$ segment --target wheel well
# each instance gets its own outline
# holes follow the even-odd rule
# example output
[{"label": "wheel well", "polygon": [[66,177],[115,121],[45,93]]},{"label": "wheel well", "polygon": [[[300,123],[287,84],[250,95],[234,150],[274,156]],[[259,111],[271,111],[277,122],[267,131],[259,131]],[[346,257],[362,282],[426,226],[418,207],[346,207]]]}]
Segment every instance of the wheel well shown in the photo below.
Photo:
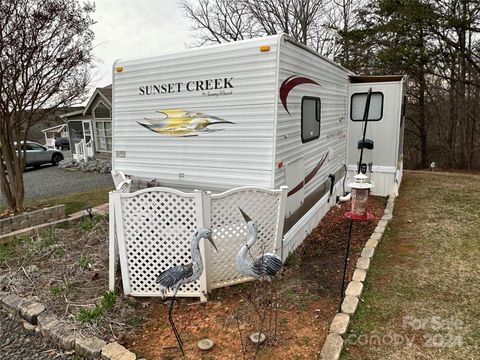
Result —
[{"label": "wheel well", "polygon": [[52,156],[51,161],[52,159],[52,162],[55,156],[59,156],[61,159],[62,161],[64,158],[65,157],[61,154],[59,153],[56,153],[52,154]]}]

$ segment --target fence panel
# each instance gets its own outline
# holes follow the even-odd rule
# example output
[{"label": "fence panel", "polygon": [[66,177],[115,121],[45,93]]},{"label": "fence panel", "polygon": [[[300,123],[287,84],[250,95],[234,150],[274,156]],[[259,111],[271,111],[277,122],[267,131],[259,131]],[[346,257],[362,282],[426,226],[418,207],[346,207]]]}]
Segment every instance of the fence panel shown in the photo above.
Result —
[{"label": "fence panel", "polygon": [[218,288],[250,280],[250,278],[243,276],[237,272],[235,263],[236,255],[249,237],[244,219],[239,210],[240,208],[253,219],[256,220],[259,232],[257,241],[251,250],[251,256],[255,257],[267,252],[281,254],[281,240],[283,227],[284,209],[282,197],[286,195],[286,190],[270,190],[258,188],[245,187],[231,190],[224,193],[211,196],[211,226],[214,231],[214,238],[219,250],[218,254],[212,253],[210,259],[209,276],[209,288]]}]

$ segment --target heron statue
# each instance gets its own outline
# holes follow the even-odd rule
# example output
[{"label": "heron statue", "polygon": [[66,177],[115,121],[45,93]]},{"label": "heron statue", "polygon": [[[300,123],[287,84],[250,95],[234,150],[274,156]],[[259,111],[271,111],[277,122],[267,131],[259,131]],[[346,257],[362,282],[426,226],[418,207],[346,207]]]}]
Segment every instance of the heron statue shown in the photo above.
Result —
[{"label": "heron statue", "polygon": [[[280,273],[283,267],[283,263],[280,257],[273,253],[264,253],[258,257],[250,259],[249,256],[249,252],[258,239],[258,229],[256,221],[252,219],[240,208],[239,209],[247,224],[247,229],[250,236],[244,245],[240,249],[236,258],[236,268],[239,273],[262,280],[267,280],[270,285],[270,298],[268,302],[272,307],[274,303],[274,292],[271,281],[276,275]],[[266,315],[266,308],[263,315],[258,314],[261,322],[260,331],[255,335],[262,336],[263,325]],[[277,314],[278,306],[275,304],[274,321],[274,336],[276,339],[277,327]],[[271,330],[272,316],[270,313],[270,328]],[[256,353],[258,350],[259,341],[257,344]],[[260,292],[264,295],[264,291]]]},{"label": "heron statue", "polygon": [[166,296],[168,291],[173,291],[173,296],[169,306],[169,322],[182,353],[184,356],[183,343],[172,317],[173,307],[178,290],[182,285],[194,282],[200,277],[203,272],[203,263],[199,245],[201,239],[208,239],[218,253],[218,250],[212,238],[213,230],[208,228],[201,228],[195,233],[191,243],[191,254],[192,262],[185,265],[175,266],[161,272],[155,281],[159,285],[162,297]]},{"label": "heron statue", "polygon": [[239,209],[247,224],[247,229],[249,233],[250,237],[241,248],[236,257],[236,267],[238,272],[244,275],[251,276],[261,280],[266,279],[271,281],[273,277],[281,272],[283,265],[282,260],[276,254],[270,253],[265,253],[258,257],[251,260],[248,255],[249,250],[251,249],[258,239],[258,229],[256,221],[251,219],[240,207]]}]

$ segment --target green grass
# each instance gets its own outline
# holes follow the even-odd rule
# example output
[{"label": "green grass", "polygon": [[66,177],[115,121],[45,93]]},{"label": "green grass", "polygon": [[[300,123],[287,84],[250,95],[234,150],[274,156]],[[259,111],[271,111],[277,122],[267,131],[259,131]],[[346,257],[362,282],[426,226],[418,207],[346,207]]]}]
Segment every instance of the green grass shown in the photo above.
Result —
[{"label": "green grass", "polygon": [[84,217],[80,223],[81,224],[79,224],[82,229],[88,232],[88,231],[92,230],[92,229],[96,224],[102,220],[102,216],[101,216],[97,214],[92,214],[94,215]]},{"label": "green grass", "polygon": [[81,192],[68,194],[37,200],[26,202],[26,206],[40,208],[53,206],[63,204],[65,204],[65,211],[67,215],[100,205],[108,202],[108,192],[114,189],[108,187]]},{"label": "green grass", "polygon": [[93,324],[98,322],[100,318],[104,315],[105,312],[113,310],[117,297],[114,291],[109,291],[104,294],[101,299],[93,308],[87,309],[81,309],[76,316],[76,320],[82,323],[87,324]]},{"label": "green grass", "polygon": [[63,295],[67,296],[71,294],[76,288],[76,285],[73,283],[68,281],[60,285],[51,287],[50,289],[50,293],[54,296],[63,296]]},{"label": "green grass", "polygon": [[88,256],[81,256],[77,262],[78,267],[82,270],[87,270],[91,267],[92,263],[92,261],[91,257],[87,255]]},{"label": "green grass", "polygon": [[[377,248],[365,283],[362,298],[349,330],[352,340],[359,336],[380,335],[415,335],[417,340],[410,348],[404,343],[398,347],[383,343],[368,345],[352,342],[346,346],[343,359],[452,359],[474,358],[479,352],[479,341],[478,321],[480,310],[478,280],[480,276],[480,214],[478,185],[480,176],[450,173],[446,174],[406,172],[394,210],[394,218]],[[431,323],[434,317],[444,320],[453,319],[463,322],[463,326],[453,332],[431,326],[418,330],[403,324],[406,317],[423,320]],[[463,346],[428,346],[425,338],[436,336],[448,340],[448,334],[462,338]]]}]

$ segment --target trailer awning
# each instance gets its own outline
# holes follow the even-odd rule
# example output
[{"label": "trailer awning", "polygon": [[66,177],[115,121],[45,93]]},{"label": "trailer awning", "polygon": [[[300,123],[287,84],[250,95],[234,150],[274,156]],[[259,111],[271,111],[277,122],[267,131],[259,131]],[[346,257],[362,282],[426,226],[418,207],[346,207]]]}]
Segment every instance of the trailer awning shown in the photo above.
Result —
[{"label": "trailer awning", "polygon": [[352,83],[359,83],[380,82],[384,82],[399,81],[403,79],[405,75],[383,75],[379,76],[363,75],[351,75],[349,76],[351,84]]}]

